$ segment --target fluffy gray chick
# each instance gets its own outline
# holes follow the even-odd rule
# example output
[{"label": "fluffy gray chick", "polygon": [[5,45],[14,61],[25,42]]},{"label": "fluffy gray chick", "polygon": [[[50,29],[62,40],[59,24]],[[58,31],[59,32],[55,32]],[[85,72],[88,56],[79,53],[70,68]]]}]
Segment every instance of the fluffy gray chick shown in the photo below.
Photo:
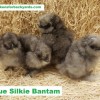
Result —
[{"label": "fluffy gray chick", "polygon": [[3,35],[2,36],[0,40],[0,60],[4,67],[4,69],[5,71],[9,69],[10,68],[14,69],[16,67],[22,67],[24,60],[24,55],[22,49],[22,47],[19,41],[18,42],[18,38],[16,34],[12,33],[6,33]]},{"label": "fluffy gray chick", "polygon": [[100,36],[90,35],[88,35],[81,39],[76,41],[74,41],[67,54],[64,62],[63,63],[58,65],[57,67],[60,72],[67,75],[72,78],[77,79],[84,77],[91,74],[91,73],[95,67],[96,65],[97,59],[99,58],[100,54]]},{"label": "fluffy gray chick", "polygon": [[42,32],[41,38],[52,50],[52,58],[51,63],[54,64],[58,64],[62,62],[65,58],[67,51],[68,53],[69,47],[70,47],[73,40],[73,32],[67,28],[66,27],[60,17],[53,13],[48,13],[50,14],[46,14],[40,17],[39,20],[39,27],[41,34]]},{"label": "fluffy gray chick", "polygon": [[21,42],[25,50],[26,54],[26,68],[28,72],[26,73],[31,75],[31,71],[33,74],[35,72],[36,73],[42,68],[49,64],[51,60],[51,50],[45,43],[40,40],[37,40],[39,39],[35,36],[30,35],[32,34],[24,34],[26,35],[22,35],[20,39]]}]

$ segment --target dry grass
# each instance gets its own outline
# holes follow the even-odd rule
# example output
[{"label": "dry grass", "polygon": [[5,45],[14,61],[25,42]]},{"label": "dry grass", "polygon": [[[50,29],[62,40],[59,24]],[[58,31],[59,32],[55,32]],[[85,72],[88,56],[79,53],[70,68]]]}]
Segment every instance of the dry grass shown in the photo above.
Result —
[{"label": "dry grass", "polygon": [[38,17],[48,12],[54,12],[58,14],[62,19],[65,22],[66,26],[67,26],[76,32],[76,37],[80,37],[88,33],[100,33],[100,0],[58,0],[60,1],[56,0],[1,0],[0,3],[13,4],[23,3],[24,4],[41,4],[41,3],[45,5],[45,11],[43,12],[16,12],[0,12],[0,33],[3,33],[8,31],[12,31],[18,34],[21,33],[39,33],[37,27]]},{"label": "dry grass", "polygon": [[[75,35],[77,39],[78,38],[83,36],[86,34],[95,33],[99,34],[100,32],[100,0],[0,0],[0,4],[20,4],[18,3],[25,4],[45,4],[45,11],[43,12],[0,12],[0,34],[2,34],[9,31],[14,32],[17,34],[26,33],[28,33],[39,34],[38,27],[37,28],[38,17],[48,12],[54,12],[60,16],[65,23],[67,27],[68,27],[75,31]],[[46,100],[99,100],[100,96],[100,64],[99,64],[94,72],[90,77],[85,80],[81,81],[75,81],[68,78],[64,76],[61,76],[56,70],[52,69],[39,74],[34,78],[31,79],[30,77],[23,77],[20,73],[20,71],[18,71],[14,73],[10,71],[10,72],[5,73],[2,69],[2,66],[0,69],[0,74],[1,72],[0,79],[0,85],[31,85],[36,86],[34,85],[39,85],[44,86],[42,85],[57,86],[63,86],[63,96],[59,97],[0,97],[0,100]]]}]

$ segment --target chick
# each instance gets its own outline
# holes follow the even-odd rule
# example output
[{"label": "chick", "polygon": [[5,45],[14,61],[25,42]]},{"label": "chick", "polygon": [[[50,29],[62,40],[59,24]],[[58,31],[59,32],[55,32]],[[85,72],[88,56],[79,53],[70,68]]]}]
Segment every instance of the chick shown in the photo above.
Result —
[{"label": "chick", "polygon": [[73,40],[73,32],[65,26],[63,22],[60,17],[53,13],[48,13],[50,14],[46,14],[40,17],[39,20],[39,27],[41,34],[42,32],[41,39],[42,40],[52,49],[52,57],[51,64],[58,64],[62,62],[65,58],[67,51],[68,53],[69,47],[70,47]]},{"label": "chick", "polygon": [[57,67],[60,72],[60,73],[68,75],[70,78],[77,79],[84,77],[91,74],[91,73],[94,69],[98,60],[98,59],[100,55],[100,36],[92,35],[88,35],[81,39],[76,41],[74,41],[67,54],[64,62],[58,65]]},{"label": "chick", "polygon": [[32,35],[33,34],[20,34],[19,37],[19,41],[21,42],[23,49],[24,52],[29,52],[27,51],[33,50],[34,51],[36,47],[38,41],[37,37]]},{"label": "chick", "polygon": [[21,43],[22,43],[24,48],[25,48],[26,52],[26,67],[27,71],[26,75],[29,74],[30,74],[30,77],[32,73],[36,73],[42,69],[44,67],[50,63],[51,59],[51,50],[45,43],[40,40],[37,40],[39,39],[35,36],[30,35],[32,34],[25,34],[27,35],[22,35],[20,39]]},{"label": "chick", "polygon": [[24,55],[22,49],[21,43],[20,43],[16,34],[12,33],[6,33],[3,35],[2,36],[0,40],[0,60],[4,67],[5,72],[6,71],[10,68],[14,69],[16,67],[21,67],[23,65],[24,59]]}]

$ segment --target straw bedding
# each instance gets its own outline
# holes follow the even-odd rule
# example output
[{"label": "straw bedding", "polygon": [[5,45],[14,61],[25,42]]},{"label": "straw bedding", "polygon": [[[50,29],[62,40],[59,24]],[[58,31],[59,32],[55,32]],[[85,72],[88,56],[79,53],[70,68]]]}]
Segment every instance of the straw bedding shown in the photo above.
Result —
[{"label": "straw bedding", "polygon": [[[100,0],[1,0],[0,3],[1,4],[44,4],[45,6],[45,11],[41,12],[36,12],[32,11],[28,12],[17,12],[19,11],[13,12],[0,12],[0,34],[2,34],[9,31],[11,32],[15,32],[17,34],[25,33],[40,34],[38,30],[37,24],[39,16],[40,16],[48,12],[54,12],[60,16],[65,23],[67,27],[68,27],[75,31],[75,35],[76,39],[81,37],[87,34],[95,33],[98,34],[100,33]],[[0,100],[47,100],[99,100],[100,98],[100,64],[98,63],[95,70],[92,74],[92,75],[88,77],[83,80],[72,80],[67,77],[64,76],[59,74],[59,72],[55,69],[51,67],[43,72],[37,75],[35,76],[37,77],[30,78],[29,76],[25,77],[24,78],[22,74],[24,73],[23,69],[16,70],[16,72],[8,71],[9,72],[4,72],[3,70],[3,66],[1,64],[0,66],[0,85],[13,85],[18,86],[16,85],[31,86],[57,86],[62,86],[63,90],[63,95],[59,97],[41,97],[43,96],[35,97],[29,97],[25,96],[19,97],[0,97]]]}]

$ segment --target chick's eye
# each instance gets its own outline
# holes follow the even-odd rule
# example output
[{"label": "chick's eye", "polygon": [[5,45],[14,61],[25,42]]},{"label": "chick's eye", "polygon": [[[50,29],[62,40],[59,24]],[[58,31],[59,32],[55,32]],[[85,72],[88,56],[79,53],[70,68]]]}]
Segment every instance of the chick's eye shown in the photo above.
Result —
[{"label": "chick's eye", "polygon": [[93,45],[89,47],[93,48],[91,49],[93,49],[97,48]]},{"label": "chick's eye", "polygon": [[41,25],[38,27],[42,28],[47,29],[52,25],[49,23],[46,25]]},{"label": "chick's eye", "polygon": [[4,47],[8,50],[12,49],[11,48],[11,47],[5,44],[4,43]]},{"label": "chick's eye", "polygon": [[49,55],[46,55],[44,58],[44,60],[48,62],[49,60]]},{"label": "chick's eye", "polygon": [[42,53],[40,51],[36,50],[36,52],[35,52],[38,58],[41,58],[42,57]]},{"label": "chick's eye", "polygon": [[41,53],[36,55],[39,57],[37,58],[41,59],[42,58],[42,54]]},{"label": "chick's eye", "polygon": [[9,50],[17,47],[17,44],[9,43],[11,44],[4,44],[4,47]]},{"label": "chick's eye", "polygon": [[17,47],[17,44],[11,43],[10,46],[12,49]]},{"label": "chick's eye", "polygon": [[93,45],[89,47],[93,48],[92,49],[96,50],[100,50],[100,47],[98,47]]},{"label": "chick's eye", "polygon": [[13,48],[17,48],[19,46],[16,44],[12,44],[12,45]]}]

